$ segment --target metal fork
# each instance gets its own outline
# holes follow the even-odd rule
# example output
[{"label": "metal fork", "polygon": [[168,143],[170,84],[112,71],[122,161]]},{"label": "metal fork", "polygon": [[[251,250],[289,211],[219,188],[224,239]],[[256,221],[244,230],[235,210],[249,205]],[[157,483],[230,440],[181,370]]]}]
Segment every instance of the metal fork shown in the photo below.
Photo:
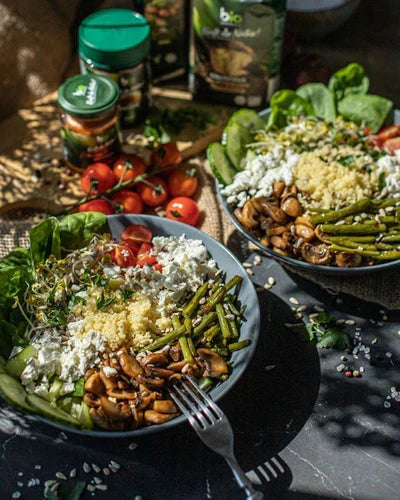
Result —
[{"label": "metal fork", "polygon": [[235,458],[233,449],[234,439],[232,428],[226,416],[210,397],[202,390],[198,386],[192,378],[184,374],[181,381],[172,385],[169,390],[173,400],[187,418],[190,424],[205,445],[223,457],[230,467],[238,484],[246,492],[246,498],[254,500],[260,500],[265,497],[261,492],[256,491]]}]

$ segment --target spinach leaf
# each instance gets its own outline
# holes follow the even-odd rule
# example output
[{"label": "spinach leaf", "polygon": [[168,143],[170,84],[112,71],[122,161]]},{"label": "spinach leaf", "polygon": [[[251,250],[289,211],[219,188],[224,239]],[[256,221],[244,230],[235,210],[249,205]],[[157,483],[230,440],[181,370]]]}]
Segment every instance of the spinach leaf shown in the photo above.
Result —
[{"label": "spinach leaf", "polygon": [[35,269],[39,263],[43,263],[52,253],[58,260],[61,256],[61,247],[59,225],[58,220],[54,217],[50,217],[40,223],[31,230],[29,234],[32,259]]},{"label": "spinach leaf", "polygon": [[311,104],[317,117],[326,120],[330,122],[334,122],[336,118],[336,109],[333,95],[327,87],[321,83],[309,83],[300,87],[296,90],[296,94]]},{"label": "spinach leaf", "polygon": [[68,215],[61,220],[59,224],[61,247],[68,250],[73,250],[84,247],[88,244],[95,234],[101,234],[105,231],[106,225],[106,218],[105,214],[98,212],[87,212],[85,213],[77,213]]},{"label": "spinach leaf", "polygon": [[353,121],[358,124],[364,123],[368,127],[371,129],[372,133],[376,133],[380,128],[384,122],[393,105],[393,102],[383,97],[374,95],[360,95],[350,94],[338,103],[338,112],[346,119]]},{"label": "spinach leaf", "polygon": [[267,125],[267,130],[274,128],[283,128],[287,123],[287,118],[294,116],[308,116],[310,115],[315,116],[315,112],[312,105],[307,101],[298,95],[292,90],[284,89],[274,93],[270,100],[271,112]]},{"label": "spinach leaf", "polygon": [[362,95],[367,94],[369,87],[369,79],[366,75],[363,67],[356,63],[352,63],[337,71],[330,79],[328,83],[329,90],[333,93],[336,103],[338,103],[347,96],[354,94]]},{"label": "spinach leaf", "polygon": [[1,316],[5,319],[9,319],[10,309],[13,302],[13,297],[17,296],[21,298],[27,286],[32,280],[33,276],[31,257],[30,250],[23,248],[17,248],[2,259],[0,261],[0,281],[1,285],[0,290],[0,308],[2,312]]}]

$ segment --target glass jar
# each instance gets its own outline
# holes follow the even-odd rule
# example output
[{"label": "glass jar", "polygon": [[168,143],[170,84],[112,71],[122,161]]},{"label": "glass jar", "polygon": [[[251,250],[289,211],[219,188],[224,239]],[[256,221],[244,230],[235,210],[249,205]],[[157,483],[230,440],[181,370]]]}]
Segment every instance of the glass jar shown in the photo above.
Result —
[{"label": "glass jar", "polygon": [[120,90],[121,128],[131,128],[144,119],[148,111],[150,95],[149,81],[148,56],[150,45],[150,28],[146,19],[138,13],[124,9],[109,9],[95,12],[86,18],[79,27],[79,52],[81,74],[91,73],[106,76],[116,82]]},{"label": "glass jar", "polygon": [[117,85],[111,80],[100,75],[78,75],[67,80],[58,90],[58,102],[60,109],[62,153],[65,160],[70,167],[80,171],[84,169],[90,164],[95,162],[112,163],[120,153],[119,114],[118,104],[119,92]]}]

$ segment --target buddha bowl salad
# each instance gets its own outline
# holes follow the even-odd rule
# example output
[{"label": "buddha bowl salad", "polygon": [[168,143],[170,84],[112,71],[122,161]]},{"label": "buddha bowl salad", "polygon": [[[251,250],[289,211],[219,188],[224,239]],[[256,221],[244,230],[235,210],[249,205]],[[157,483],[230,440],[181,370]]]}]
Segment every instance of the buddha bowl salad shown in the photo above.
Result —
[{"label": "buddha bowl salad", "polygon": [[185,373],[194,377],[205,391],[230,376],[231,366],[229,359],[232,352],[247,346],[250,340],[238,340],[243,311],[236,300],[242,279],[237,275],[225,283],[222,274],[200,240],[192,240],[181,237],[154,237],[147,227],[140,225],[126,226],[118,243],[106,232],[106,216],[99,213],[89,212],[69,215],[60,221],[54,218],[48,218],[30,231],[30,249],[18,248],[0,261],[1,290],[0,295],[1,326],[0,347],[0,392],[6,401],[25,411],[36,413],[64,424],[90,429],[97,427],[107,430],[127,430],[165,422],[177,416],[178,410],[169,397],[168,386]]},{"label": "buddha bowl salad", "polygon": [[241,225],[264,245],[279,254],[314,264],[347,267],[370,265],[400,258],[400,125],[382,126],[389,119],[393,103],[385,98],[368,94],[369,81],[362,67],[353,63],[334,74],[327,85],[312,82],[295,90],[280,90],[273,95],[270,102],[272,109],[266,122],[254,110],[242,109],[233,114],[223,134],[222,143],[212,143],[208,149],[208,160],[219,182],[221,191]]}]

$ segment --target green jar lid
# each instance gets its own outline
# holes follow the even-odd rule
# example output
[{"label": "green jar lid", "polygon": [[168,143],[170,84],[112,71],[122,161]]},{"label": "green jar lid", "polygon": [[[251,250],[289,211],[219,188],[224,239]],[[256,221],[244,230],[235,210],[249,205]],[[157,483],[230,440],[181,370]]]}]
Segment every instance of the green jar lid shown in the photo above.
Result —
[{"label": "green jar lid", "polygon": [[117,103],[119,96],[119,90],[117,84],[107,77],[89,74],[78,75],[68,79],[58,88],[58,103],[60,107],[68,113],[75,116],[88,117],[96,115],[111,109]]},{"label": "green jar lid", "polygon": [[137,66],[147,55],[150,48],[150,27],[146,19],[138,13],[125,9],[108,9],[95,12],[84,19],[79,28],[79,54],[85,62],[101,69],[112,70],[119,70]]}]

